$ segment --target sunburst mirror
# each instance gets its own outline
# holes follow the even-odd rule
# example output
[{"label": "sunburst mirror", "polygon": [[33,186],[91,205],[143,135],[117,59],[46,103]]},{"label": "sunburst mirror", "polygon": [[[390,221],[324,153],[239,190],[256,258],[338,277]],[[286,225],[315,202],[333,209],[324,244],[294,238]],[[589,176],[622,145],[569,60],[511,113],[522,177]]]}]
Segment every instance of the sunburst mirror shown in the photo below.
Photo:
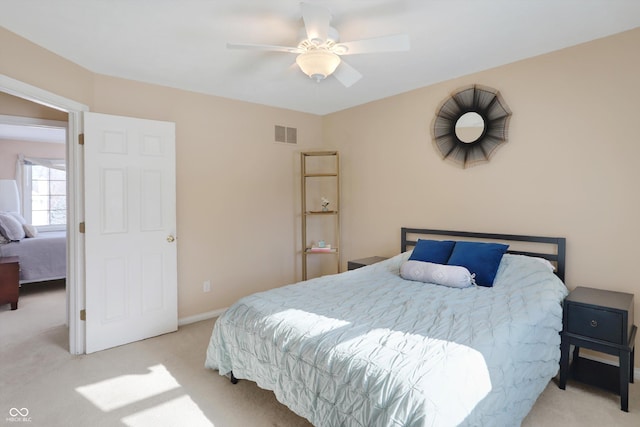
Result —
[{"label": "sunburst mirror", "polygon": [[433,142],[444,159],[449,160],[464,168],[488,161],[497,148],[507,141],[508,124],[511,112],[497,90],[477,85],[458,90],[443,102],[437,113],[433,123],[432,132]]}]

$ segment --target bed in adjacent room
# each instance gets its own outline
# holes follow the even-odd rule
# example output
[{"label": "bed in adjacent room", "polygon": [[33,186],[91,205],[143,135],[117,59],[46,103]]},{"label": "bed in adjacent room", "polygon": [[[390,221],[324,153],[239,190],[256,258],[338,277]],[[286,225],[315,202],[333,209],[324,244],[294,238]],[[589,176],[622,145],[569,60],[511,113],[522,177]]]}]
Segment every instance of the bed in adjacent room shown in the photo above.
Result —
[{"label": "bed in adjacent room", "polygon": [[39,231],[33,225],[27,224],[24,218],[17,212],[0,212],[0,257],[19,257],[20,273],[20,284],[62,279],[66,278],[66,231]]},{"label": "bed in adjacent room", "polygon": [[[556,238],[459,232],[402,228],[401,253],[383,262],[335,275],[326,276],[244,297],[227,310],[216,322],[207,351],[205,366],[235,379],[248,379],[273,392],[279,401],[317,426],[386,426],[519,425],[549,381],[558,371],[562,302],[568,292],[563,283],[565,239]],[[457,240],[440,240],[446,235]],[[530,250],[531,244],[543,249]]]}]

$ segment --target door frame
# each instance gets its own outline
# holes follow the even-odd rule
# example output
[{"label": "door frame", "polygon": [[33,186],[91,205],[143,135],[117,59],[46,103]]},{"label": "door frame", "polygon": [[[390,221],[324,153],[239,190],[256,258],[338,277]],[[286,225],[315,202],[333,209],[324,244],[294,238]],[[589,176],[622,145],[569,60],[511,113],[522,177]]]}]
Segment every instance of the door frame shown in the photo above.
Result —
[{"label": "door frame", "polygon": [[79,223],[84,221],[84,181],[83,154],[78,141],[83,128],[83,111],[90,111],[88,106],[28,84],[0,74],[0,91],[68,113],[68,123],[66,147],[67,165],[67,271],[66,286],[67,308],[67,321],[69,328],[69,350],[71,354],[85,354],[85,326],[79,316],[80,311],[85,308],[85,280],[84,237],[79,231]]}]

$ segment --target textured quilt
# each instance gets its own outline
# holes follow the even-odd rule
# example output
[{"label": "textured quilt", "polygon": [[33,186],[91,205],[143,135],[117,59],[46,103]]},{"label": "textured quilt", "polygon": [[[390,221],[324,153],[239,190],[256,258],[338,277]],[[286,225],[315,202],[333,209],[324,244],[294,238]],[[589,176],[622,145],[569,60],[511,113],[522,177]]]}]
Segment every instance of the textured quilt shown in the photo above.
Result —
[{"label": "textured quilt", "polygon": [[232,371],[236,378],[253,380],[262,388],[273,390],[278,400],[316,426],[518,426],[530,410],[538,396],[558,370],[562,304],[568,289],[544,264],[533,258],[515,255],[504,255],[493,288],[475,287],[461,289],[401,279],[399,269],[410,253],[405,253],[380,263],[336,275],[327,276],[245,297],[228,309],[216,322],[208,348],[205,365],[225,376]]}]

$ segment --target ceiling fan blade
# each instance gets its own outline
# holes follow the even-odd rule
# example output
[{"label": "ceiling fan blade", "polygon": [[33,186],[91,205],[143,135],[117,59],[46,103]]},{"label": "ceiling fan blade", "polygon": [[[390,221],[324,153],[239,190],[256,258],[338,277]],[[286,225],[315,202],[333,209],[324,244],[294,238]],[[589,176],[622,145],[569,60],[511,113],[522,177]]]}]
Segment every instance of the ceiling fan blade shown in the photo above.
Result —
[{"label": "ceiling fan blade", "polygon": [[300,53],[303,51],[296,47],[279,46],[275,45],[253,44],[231,43],[227,43],[227,49],[252,50],[271,51],[291,53]]},{"label": "ceiling fan blade", "polygon": [[406,51],[410,50],[410,39],[408,34],[399,34],[397,35],[385,36],[348,42],[338,44],[347,48],[346,53],[339,53],[342,55],[346,55],[372,53],[383,52]]},{"label": "ceiling fan blade", "polygon": [[327,39],[331,18],[331,14],[327,8],[314,4],[301,2],[302,15],[308,40],[312,40],[317,39],[323,42]]},{"label": "ceiling fan blade", "polygon": [[362,78],[362,74],[350,65],[343,60],[332,75],[346,87],[350,87]]}]

